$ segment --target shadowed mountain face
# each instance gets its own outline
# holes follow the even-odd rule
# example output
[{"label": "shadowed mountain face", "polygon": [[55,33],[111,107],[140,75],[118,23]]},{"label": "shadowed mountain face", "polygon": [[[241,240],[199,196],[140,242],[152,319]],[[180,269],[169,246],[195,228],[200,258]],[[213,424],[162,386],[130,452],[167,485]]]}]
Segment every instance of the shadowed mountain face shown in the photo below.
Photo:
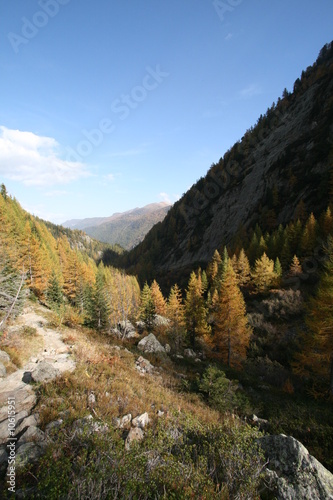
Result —
[{"label": "shadowed mountain face", "polygon": [[109,217],[78,219],[70,220],[63,223],[63,226],[72,229],[79,229],[84,231],[90,236],[105,243],[114,244],[118,244],[128,250],[139,244],[154,225],[164,219],[170,207],[168,203],[163,202],[159,203],[153,203],[141,208],[136,208],[123,213],[116,213]]},{"label": "shadowed mountain face", "polygon": [[258,223],[264,233],[299,217],[300,212],[318,214],[328,205],[330,194],[330,183],[333,160],[333,44],[328,44],[322,50],[315,64],[302,73],[301,78],[296,80],[292,94],[284,91],[283,95],[257,122],[217,163],[212,165],[206,176],[202,178],[171,208],[163,222],[155,226],[147,235],[144,240],[126,256],[125,266],[142,277],[147,278],[168,273],[175,276],[182,270],[189,269],[198,264],[206,264],[213,254],[214,250],[226,244],[231,246],[248,235]]}]

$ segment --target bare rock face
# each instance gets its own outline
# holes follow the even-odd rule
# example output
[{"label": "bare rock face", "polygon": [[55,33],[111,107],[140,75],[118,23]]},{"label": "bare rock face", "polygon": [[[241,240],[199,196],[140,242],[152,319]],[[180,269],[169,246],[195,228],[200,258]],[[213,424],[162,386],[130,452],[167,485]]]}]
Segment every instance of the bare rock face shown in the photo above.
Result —
[{"label": "bare rock face", "polygon": [[322,464],[309,454],[308,450],[298,441],[294,437],[279,435],[265,436],[259,439],[259,443],[265,454],[268,461],[265,480],[266,490],[271,492],[277,500],[309,500],[324,500],[333,499],[333,476]]},{"label": "bare rock face", "polygon": [[157,353],[159,352],[164,353],[166,352],[165,349],[160,343],[157,339],[154,334],[153,335],[152,333],[142,339],[138,344],[138,349],[144,352]]}]

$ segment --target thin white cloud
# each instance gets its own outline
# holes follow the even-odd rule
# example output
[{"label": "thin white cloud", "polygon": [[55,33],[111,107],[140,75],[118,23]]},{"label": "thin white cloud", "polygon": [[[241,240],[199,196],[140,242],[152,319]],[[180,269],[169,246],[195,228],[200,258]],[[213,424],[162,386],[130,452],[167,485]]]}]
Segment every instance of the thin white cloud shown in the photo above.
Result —
[{"label": "thin white cloud", "polygon": [[49,197],[56,197],[70,195],[70,192],[63,190],[51,190],[53,191],[48,191],[44,193],[44,196]]},{"label": "thin white cloud", "polygon": [[170,195],[164,192],[160,192],[162,193],[159,193],[159,198],[160,196],[161,200],[171,205],[177,201],[180,197],[180,195],[178,194],[174,194]]},{"label": "thin white cloud", "polygon": [[104,178],[108,181],[114,181],[115,179],[115,175],[111,173],[104,176]]},{"label": "thin white cloud", "polygon": [[257,84],[252,84],[247,87],[246,87],[239,92],[239,96],[244,99],[246,99],[262,94],[262,90],[260,86]]},{"label": "thin white cloud", "polygon": [[225,37],[225,40],[228,41],[232,38],[233,38],[233,34],[232,33],[228,33]]},{"label": "thin white cloud", "polygon": [[31,132],[25,132],[18,130],[11,130],[4,126],[0,126],[0,174],[4,177],[8,179],[24,183],[26,185],[33,185],[42,186],[68,183],[90,175],[84,163],[64,160],[60,158],[60,147],[57,141],[53,138],[49,137],[39,136]]}]

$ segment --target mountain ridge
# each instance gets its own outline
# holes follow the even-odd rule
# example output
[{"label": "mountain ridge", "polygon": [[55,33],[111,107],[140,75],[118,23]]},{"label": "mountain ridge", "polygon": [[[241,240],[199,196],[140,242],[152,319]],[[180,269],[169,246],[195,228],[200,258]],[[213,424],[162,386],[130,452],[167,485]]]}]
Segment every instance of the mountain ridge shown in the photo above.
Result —
[{"label": "mountain ridge", "polygon": [[205,176],[200,179],[173,206],[162,223],[158,224],[146,235],[145,239],[122,260],[124,266],[136,274],[141,274],[142,279],[149,279],[167,273],[176,273],[208,262],[215,250],[227,245],[236,246],[237,237],[241,235],[249,238],[257,223],[264,233],[296,219],[302,208],[305,213],[320,213],[326,208],[330,198],[329,187],[333,158],[333,44],[324,45],[314,65],[307,68],[295,82],[292,94],[285,89],[281,98],[268,109],[265,115],[260,116],[255,126],[246,131],[243,137],[216,163],[212,165]]},{"label": "mountain ridge", "polygon": [[101,217],[81,219],[74,219],[66,221],[61,225],[71,229],[78,229],[86,232],[89,236],[108,244],[117,244],[128,250],[132,248],[140,242],[151,228],[155,224],[163,220],[171,206],[171,205],[165,202],[157,202],[123,212],[117,212],[108,217]]}]

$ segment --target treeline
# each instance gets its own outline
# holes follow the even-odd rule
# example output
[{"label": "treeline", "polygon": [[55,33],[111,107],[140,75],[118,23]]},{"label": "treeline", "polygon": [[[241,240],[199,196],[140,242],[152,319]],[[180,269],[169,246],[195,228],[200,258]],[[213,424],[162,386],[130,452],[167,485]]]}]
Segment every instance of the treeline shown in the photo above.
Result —
[{"label": "treeline", "polygon": [[[302,98],[309,88],[313,88],[306,121],[303,128],[291,137],[284,137],[285,143],[281,144],[279,155],[272,160],[269,172],[265,173],[264,180],[265,187],[256,207],[243,222],[244,226],[231,228],[227,243],[232,247],[237,236],[242,240],[241,245],[245,245],[245,241],[253,235],[247,231],[257,222],[264,233],[273,231],[293,220],[301,219],[301,212],[313,213],[317,218],[332,200],[333,173],[332,168],[333,153],[331,135],[331,127],[333,116],[332,82],[333,68],[333,43],[324,46],[316,62],[301,74],[301,78],[296,80],[292,94],[285,89],[282,97],[268,109],[265,115],[261,115],[256,124],[247,131],[242,138],[219,159],[202,178],[173,205],[163,222],[155,225],[138,246],[121,257],[106,252],[103,258],[105,262],[127,269],[142,280],[155,278],[160,269],[165,268],[170,262],[174,263],[196,253],[206,243],[204,239],[205,232],[214,218],[218,199],[247,182],[257,161],[265,162],[270,153],[268,141],[265,147],[266,138],[272,137],[276,139],[287,126],[290,117],[304,112]],[[300,194],[305,194],[300,206]],[[216,248],[222,242],[215,241]]]},{"label": "treeline", "polygon": [[[105,269],[103,264],[98,265],[88,254],[101,256],[97,246],[89,237],[90,250],[80,244],[81,234],[60,228],[55,238],[45,223],[24,211],[16,200],[8,195],[6,188],[2,183],[0,193],[0,321],[3,321],[14,303],[13,312],[17,311],[27,289],[41,301],[46,303],[62,315],[64,321],[84,324],[100,328],[104,326],[105,321],[104,306],[107,305],[109,326],[131,314],[132,303],[136,304],[140,293],[138,283],[134,277],[128,277],[123,273],[115,269]],[[52,225],[53,233],[57,227]]]}]

